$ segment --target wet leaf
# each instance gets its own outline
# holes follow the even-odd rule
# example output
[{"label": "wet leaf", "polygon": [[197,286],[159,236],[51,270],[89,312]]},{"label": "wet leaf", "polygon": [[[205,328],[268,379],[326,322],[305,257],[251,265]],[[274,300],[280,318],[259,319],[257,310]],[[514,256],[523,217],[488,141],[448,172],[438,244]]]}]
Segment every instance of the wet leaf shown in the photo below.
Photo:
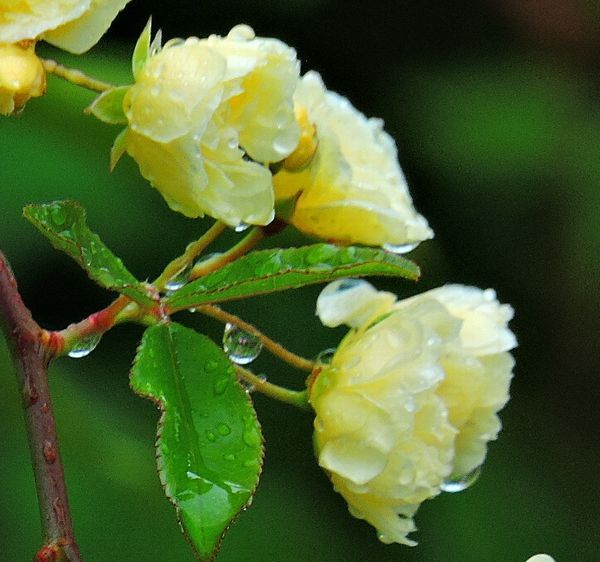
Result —
[{"label": "wet leaf", "polygon": [[120,259],[114,255],[95,233],[87,227],[85,209],[78,203],[74,201],[57,201],[51,203],[26,206],[23,211],[25,218],[31,222],[42,234],[48,238],[54,247],[68,254],[86,271],[90,278],[103,287],[126,295],[134,300],[143,304],[152,304],[152,300],[147,294],[145,288],[126,268]]},{"label": "wet leaf", "polygon": [[131,385],[135,392],[156,402],[162,411],[158,427],[157,464],[166,495],[174,505],[183,528],[200,558],[204,560],[213,558],[224,533],[234,518],[250,501],[257,485],[262,463],[262,437],[253,407],[246,393],[237,382],[233,366],[221,350],[207,337],[176,323],[151,326],[144,334],[132,372]]},{"label": "wet leaf", "polygon": [[264,250],[253,252],[243,257],[215,272],[206,275],[190,283],[173,293],[167,300],[167,304],[173,309],[181,309],[208,303],[232,300],[326,282],[345,277],[380,276],[393,276],[416,280],[419,276],[419,267],[406,258],[378,249],[353,247],[340,247],[328,244],[315,244],[308,247]]}]

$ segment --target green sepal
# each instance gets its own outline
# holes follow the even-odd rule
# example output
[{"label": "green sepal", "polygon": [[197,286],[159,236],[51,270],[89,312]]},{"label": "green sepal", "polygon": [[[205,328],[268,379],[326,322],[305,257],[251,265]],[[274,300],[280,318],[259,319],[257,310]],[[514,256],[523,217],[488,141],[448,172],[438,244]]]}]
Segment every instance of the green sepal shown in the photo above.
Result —
[{"label": "green sepal", "polygon": [[98,236],[89,229],[86,223],[86,211],[78,202],[65,200],[44,204],[34,204],[26,206],[23,211],[24,217],[32,223],[51,243],[55,248],[64,252],[72,258],[87,272],[88,276],[102,287],[119,292],[142,304],[148,305],[154,302],[151,297],[147,294],[146,287],[135,278],[126,268],[120,258],[116,257],[101,240]]},{"label": "green sepal", "polygon": [[172,311],[209,303],[240,299],[258,295],[297,288],[312,284],[327,282],[343,277],[386,276],[400,277],[412,280],[418,279],[420,272],[418,266],[406,258],[377,249],[357,247],[340,247],[328,244],[317,244],[298,248],[261,250],[253,252],[225,266],[221,269],[197,279],[171,294],[165,301]]},{"label": "green sepal", "polygon": [[229,525],[251,501],[262,469],[263,441],[259,423],[249,397],[237,381],[233,365],[220,349],[207,337],[176,323],[151,326],[145,332],[132,370],[131,386],[136,393],[155,402],[162,411],[157,432],[157,466],[166,496],[173,504],[183,529],[201,560],[212,560]]},{"label": "green sepal", "polygon": [[86,113],[91,114],[103,122],[110,124],[127,124],[128,121],[123,109],[123,100],[127,92],[132,87],[128,85],[114,88],[106,91],[99,95],[85,111]]},{"label": "green sepal", "polygon": [[110,155],[110,171],[112,172],[121,158],[125,152],[125,147],[126,135],[129,128],[126,127],[119,133],[115,139],[111,148]]},{"label": "green sepal", "polygon": [[132,72],[135,80],[137,79],[141,70],[149,57],[151,52],[151,28],[152,18],[149,19],[145,27],[137,41],[135,46],[132,58]]}]

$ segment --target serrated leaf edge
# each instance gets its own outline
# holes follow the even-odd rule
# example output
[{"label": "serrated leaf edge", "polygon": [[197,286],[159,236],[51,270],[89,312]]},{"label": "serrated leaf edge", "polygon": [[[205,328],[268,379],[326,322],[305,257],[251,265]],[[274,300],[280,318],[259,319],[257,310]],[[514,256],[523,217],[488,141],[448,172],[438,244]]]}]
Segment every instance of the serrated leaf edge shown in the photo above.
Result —
[{"label": "serrated leaf edge", "polygon": [[[231,519],[220,535],[211,555],[209,558],[203,558],[197,550],[192,540],[189,536],[180,516],[180,511],[175,501],[166,493],[167,483],[165,480],[163,467],[159,462],[162,458],[159,451],[159,445],[162,434],[166,413],[166,409],[163,402],[158,398],[152,395],[139,392],[134,388],[132,382],[133,370],[137,362],[138,356],[142,346],[142,339],[137,347],[134,361],[129,376],[129,386],[133,393],[138,396],[150,400],[159,409],[160,413],[159,419],[157,423],[156,438],[154,445],[155,449],[155,453],[156,469],[165,497],[173,507],[175,512],[177,521],[184,537],[190,546],[196,559],[200,562],[214,562],[220,551],[225,536],[229,530],[238,519],[242,512],[249,508],[252,503],[258,487],[263,472],[265,449],[265,441],[261,425],[256,414],[253,402],[249,394],[244,392],[247,401],[252,407],[256,422],[260,431],[260,462],[255,485],[250,494],[248,500]],[[241,386],[236,375],[235,383]]]}]

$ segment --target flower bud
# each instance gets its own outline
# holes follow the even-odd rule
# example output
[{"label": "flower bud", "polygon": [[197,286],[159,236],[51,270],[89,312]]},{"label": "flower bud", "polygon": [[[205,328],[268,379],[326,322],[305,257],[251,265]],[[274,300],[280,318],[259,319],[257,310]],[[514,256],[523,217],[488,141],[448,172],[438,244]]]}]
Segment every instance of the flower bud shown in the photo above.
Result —
[{"label": "flower bud", "polygon": [[129,125],[125,139],[125,149],[138,163],[142,174],[163,196],[171,208],[189,217],[198,217],[208,214],[235,227],[241,223],[267,225],[273,218],[274,197],[269,163],[282,160],[292,152],[298,143],[300,132],[294,116],[293,95],[298,80],[299,66],[294,50],[276,39],[256,38],[249,26],[237,26],[225,37],[212,36],[207,39],[172,40],[151,56],[136,75],[136,81],[124,98],[124,109]]},{"label": "flower bud", "polygon": [[0,41],[9,43],[32,39],[42,39],[62,49],[78,54],[85,52],[95,45],[108,28],[118,13],[130,0],[60,0],[56,1],[38,0],[28,0],[24,2],[10,2],[0,8]]},{"label": "flower bud", "polygon": [[17,112],[22,109],[28,100],[32,97],[38,97],[44,94],[46,87],[46,78],[44,69],[41,62],[34,52],[35,45],[32,41],[13,44],[0,43],[0,114],[9,115]]},{"label": "flower bud", "polygon": [[[315,125],[317,146],[313,156],[307,148],[314,149],[307,134],[306,143],[301,143],[298,149],[302,154],[293,154],[274,177],[276,198],[283,201],[297,198],[291,215],[285,217],[302,232],[324,239],[345,243],[358,243],[375,246],[398,246],[417,243],[434,236],[426,221],[414,208],[405,179],[398,163],[395,142],[384,130],[380,119],[368,119],[351,105],[348,100],[333,92],[327,91],[318,72],[308,72],[300,81],[294,99],[299,116],[307,112],[309,121]],[[312,157],[308,163],[296,171],[288,163],[307,162],[306,154]]]},{"label": "flower bud", "polygon": [[[412,519],[421,502],[438,494],[443,490],[457,491],[466,487],[485,459],[488,441],[495,439],[501,426],[496,413],[506,404],[514,361],[508,351],[517,344],[507,324],[513,314],[511,306],[498,304],[494,292],[451,284],[396,303],[384,292],[385,299],[364,288],[339,292],[336,303],[340,312],[335,319],[355,326],[342,341],[329,364],[323,366],[310,386],[310,400],[316,413],[314,440],[320,466],[326,470],[335,488],[347,501],[351,514],[368,522],[377,529],[380,541],[414,545],[407,535],[416,528]],[[321,303],[319,314],[325,313],[324,324],[331,320],[331,311]],[[372,314],[363,313],[369,299],[373,301]],[[332,299],[329,286],[319,298]],[[357,325],[357,310],[362,311],[362,323]]]}]

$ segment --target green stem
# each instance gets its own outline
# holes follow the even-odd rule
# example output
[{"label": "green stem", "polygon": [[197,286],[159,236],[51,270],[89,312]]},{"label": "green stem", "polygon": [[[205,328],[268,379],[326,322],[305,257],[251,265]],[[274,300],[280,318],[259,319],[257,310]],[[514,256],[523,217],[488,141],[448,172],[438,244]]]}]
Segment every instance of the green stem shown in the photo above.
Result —
[{"label": "green stem", "polygon": [[252,231],[239,242],[224,253],[195,265],[192,270],[190,276],[190,280],[196,279],[221,268],[225,265],[233,261],[249,252],[253,248],[266,236],[260,227],[254,227]]},{"label": "green stem", "polygon": [[199,312],[223,322],[232,324],[244,331],[251,334],[260,339],[263,346],[272,353],[295,368],[309,372],[313,371],[314,363],[290,351],[264,334],[252,325],[246,322],[234,314],[229,313],[214,305],[201,305],[195,308]]},{"label": "green stem", "polygon": [[51,59],[41,59],[43,66],[47,73],[53,74],[75,85],[100,93],[116,87],[112,84],[97,80],[86,75],[82,72],[78,70],[69,68],[62,65]]},{"label": "green stem", "polygon": [[197,240],[189,244],[183,254],[169,263],[153,284],[159,291],[164,290],[166,283],[173,278],[192,263],[213,241],[225,231],[228,226],[218,220]]},{"label": "green stem", "polygon": [[235,366],[238,377],[252,385],[255,390],[272,398],[282,402],[287,403],[304,410],[311,410],[311,407],[308,400],[308,391],[294,391],[268,382],[264,379],[248,370],[238,365]]}]

